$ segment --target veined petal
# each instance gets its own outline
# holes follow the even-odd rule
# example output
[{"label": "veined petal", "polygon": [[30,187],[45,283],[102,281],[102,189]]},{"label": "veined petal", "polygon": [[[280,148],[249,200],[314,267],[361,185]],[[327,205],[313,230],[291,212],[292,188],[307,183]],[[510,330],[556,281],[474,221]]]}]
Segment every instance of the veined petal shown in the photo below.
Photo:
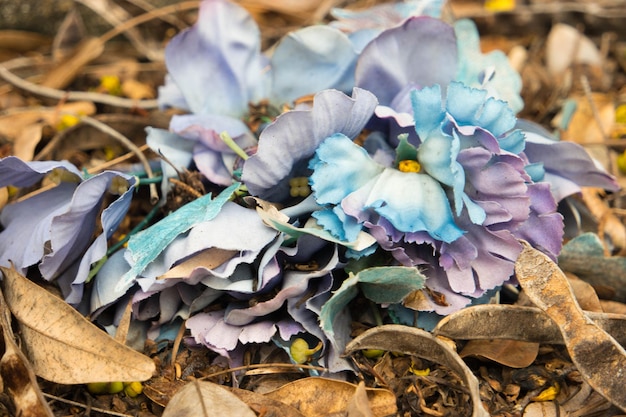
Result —
[{"label": "veined petal", "polygon": [[24,187],[32,185],[54,170],[60,169],[66,171],[75,178],[75,182],[79,182],[82,177],[81,171],[68,161],[26,161],[14,156],[10,156],[0,159],[0,187],[11,185],[18,187]]},{"label": "veined petal", "polygon": [[419,90],[413,90],[411,94],[411,100],[413,109],[415,129],[420,139],[424,140],[432,132],[436,131],[441,128],[441,125],[445,117],[442,100],[441,87],[437,84],[431,86],[425,87]]},{"label": "veined petal", "polygon": [[[388,220],[398,230],[402,232],[410,232],[425,231],[435,238],[447,242],[451,242],[459,238],[464,233],[454,222],[452,212],[446,195],[438,182],[428,175],[415,173],[405,173],[387,167],[381,174],[345,198],[341,206],[361,207],[361,210],[371,209]],[[347,213],[353,215],[359,213]]]},{"label": "veined petal", "polygon": [[408,19],[400,26],[384,31],[367,45],[362,52],[357,64],[355,77],[357,86],[373,92],[377,97],[382,105],[389,105],[399,92],[408,84],[414,84],[420,86],[429,86],[435,84],[446,85],[453,80],[457,70],[457,47],[453,28],[440,20],[428,17],[413,17]]},{"label": "veined petal", "polygon": [[249,102],[258,100],[263,97],[261,90],[264,64],[260,51],[260,35],[258,27],[246,10],[227,0],[204,0],[200,6],[198,20],[194,26],[178,34],[167,45],[165,53],[168,72],[182,93],[186,102],[193,113],[204,114],[219,114],[237,117],[243,116],[247,111]]},{"label": "veined petal", "polygon": [[337,89],[344,92],[350,92],[354,85],[354,71],[358,54],[347,36],[338,30],[327,26],[318,26],[304,28],[290,33],[283,38],[277,46],[271,57],[272,90],[271,101],[279,106],[285,103],[290,103],[300,97],[318,92],[327,89]]}]

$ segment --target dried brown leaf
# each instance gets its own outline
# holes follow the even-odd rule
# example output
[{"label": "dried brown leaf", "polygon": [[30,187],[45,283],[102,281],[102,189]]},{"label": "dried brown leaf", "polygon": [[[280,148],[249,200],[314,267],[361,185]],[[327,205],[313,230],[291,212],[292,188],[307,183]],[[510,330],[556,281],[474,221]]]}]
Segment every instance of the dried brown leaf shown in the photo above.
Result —
[{"label": "dried brown leaf", "polygon": [[364,382],[362,380],[357,386],[356,390],[353,396],[349,402],[347,408],[347,417],[373,417],[374,415],[370,407]]},{"label": "dried brown leaf", "polygon": [[506,339],[494,340],[470,340],[464,347],[460,354],[461,358],[470,357],[474,357],[487,359],[512,368],[524,368],[529,366],[533,363],[537,356],[539,351],[539,343]]},{"label": "dried brown leaf", "polygon": [[[343,381],[314,377],[302,379],[286,384],[282,387],[265,395],[269,398],[281,401],[295,407],[306,417],[323,417],[338,413],[346,413],[348,405],[355,394],[357,386]],[[394,415],[397,410],[395,395],[390,390],[369,388],[365,390],[374,416],[381,416]]]},{"label": "dried brown leaf", "polygon": [[585,380],[599,393],[616,406],[626,412],[626,391],[624,387],[626,383],[626,350],[613,338],[586,316],[576,301],[571,288],[565,275],[549,257],[524,242],[524,248],[516,263],[515,270],[518,281],[530,299],[558,325],[571,358]]},{"label": "dried brown leaf", "polygon": [[33,32],[14,30],[0,30],[0,49],[7,49],[19,52],[26,52],[34,50],[46,44],[50,43],[50,39],[42,35]]},{"label": "dried brown leaf", "polygon": [[65,302],[32,282],[13,269],[0,267],[3,276],[2,287],[8,307],[18,321],[24,347],[37,375],[54,382],[65,384],[74,384],[107,381],[141,381],[149,379],[155,370],[155,364],[150,358],[118,342],[91,323]]},{"label": "dried brown leaf", "polygon": [[[564,342],[558,326],[540,308],[511,305],[476,305],[461,310],[443,318],[432,332],[437,335],[441,335],[453,339],[470,340],[509,339],[548,344],[563,344]],[[618,314],[586,312],[585,314],[600,327],[610,334],[621,344],[626,345],[626,315]]]},{"label": "dried brown leaf", "polygon": [[346,349],[346,354],[365,349],[377,349],[403,353],[417,356],[445,366],[455,371],[464,382],[470,393],[473,404],[473,417],[486,417],[490,414],[483,408],[479,392],[478,380],[457,353],[444,341],[421,329],[399,325],[386,325],[373,328],[363,333],[349,343]]},{"label": "dried brown leaf", "polygon": [[45,400],[36,380],[36,375],[26,357],[16,344],[11,326],[11,317],[10,312],[6,305],[2,291],[0,291],[0,331],[2,335],[4,351],[0,360],[0,386],[12,401],[16,409],[16,415],[23,417],[53,417],[54,415]]},{"label": "dried brown leaf", "polygon": [[304,415],[295,408],[280,401],[268,397],[259,393],[247,390],[235,388],[229,388],[229,390],[250,407],[254,411],[260,415],[264,411],[269,417],[269,415],[277,417],[304,417]]},{"label": "dried brown leaf", "polygon": [[242,401],[235,395],[222,386],[210,382],[194,380],[186,385],[171,398],[162,415],[164,417],[207,417],[211,416],[230,417],[256,417],[256,414]]}]

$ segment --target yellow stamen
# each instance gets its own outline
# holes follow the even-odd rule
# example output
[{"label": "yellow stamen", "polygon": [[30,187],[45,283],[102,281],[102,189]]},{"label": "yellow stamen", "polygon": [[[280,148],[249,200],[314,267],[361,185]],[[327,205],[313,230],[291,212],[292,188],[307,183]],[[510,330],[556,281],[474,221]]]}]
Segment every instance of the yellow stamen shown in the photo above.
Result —
[{"label": "yellow stamen", "polygon": [[308,177],[294,177],[289,180],[290,192],[291,197],[304,197],[308,196],[311,192],[308,182]]},{"label": "yellow stamen", "polygon": [[402,172],[412,172],[417,173],[421,171],[421,166],[417,161],[413,160],[401,160],[398,165],[398,169]]}]

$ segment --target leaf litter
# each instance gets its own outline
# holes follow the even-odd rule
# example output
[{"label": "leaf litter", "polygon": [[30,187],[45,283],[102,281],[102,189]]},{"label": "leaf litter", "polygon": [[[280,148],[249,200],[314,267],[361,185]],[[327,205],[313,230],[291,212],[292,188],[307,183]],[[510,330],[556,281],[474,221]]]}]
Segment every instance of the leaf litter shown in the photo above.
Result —
[{"label": "leaf litter", "polygon": [[[64,385],[98,381],[137,381],[161,378],[171,395],[159,402],[154,390],[133,399],[127,394],[92,395],[81,389],[103,411],[138,415],[149,409],[148,415],[209,415],[216,403],[225,408],[219,415],[282,415],[539,415],[615,415],[626,410],[623,389],[625,315],[601,312],[606,300],[623,302],[623,230],[620,194],[607,197],[584,189],[579,206],[577,235],[565,245],[558,264],[526,246],[515,265],[522,293],[510,286],[500,293],[501,303],[471,306],[444,318],[429,333],[407,326],[381,325],[379,318],[362,314],[353,324],[353,339],[345,353],[358,369],[357,377],[343,375],[357,384],[309,376],[321,372],[291,363],[284,351],[257,347],[245,352],[251,362],[238,373],[216,356],[187,347],[176,353],[166,338],[145,347],[145,356],[122,346],[90,323],[58,297],[50,296],[14,270],[2,268],[6,306],[2,326],[4,341],[1,366],[4,391],[13,402],[4,408],[15,415],[52,415],[34,376],[38,374],[43,391],[71,393]],[[591,153],[624,182],[616,166],[624,147],[615,136],[617,106],[623,105],[623,71],[608,69],[607,44],[581,36],[580,28],[556,24],[547,39],[547,73],[537,61],[539,48],[527,41],[514,39],[530,53],[521,65],[527,105],[523,114],[531,114],[533,120],[558,127],[566,139],[586,144]],[[63,59],[47,66],[30,57],[0,66],[5,81],[3,96],[14,95],[22,105],[38,99],[52,108],[23,107],[23,116],[8,108],[2,116],[1,156],[18,155],[28,161],[49,141],[63,114],[74,114],[117,117],[131,112],[137,121],[157,107],[150,94],[126,92],[126,97],[72,89],[88,80],[89,67],[101,59],[112,34],[88,40]],[[286,31],[324,17],[335,1],[321,6],[304,2],[299,5],[245,2],[261,24],[271,28],[263,42],[271,43]],[[3,49],[45,48],[49,41],[36,34],[2,31]],[[128,36],[140,55],[155,57],[160,51],[153,39],[147,40],[129,24],[127,29],[114,29]],[[351,295],[358,286],[354,283],[347,301],[336,298],[325,308],[339,306],[367,312],[372,296]],[[253,400],[234,387],[235,398],[219,385],[250,387],[249,392],[275,378],[282,386]],[[570,289],[577,285],[567,281],[561,270],[573,273],[593,285],[578,292],[605,299],[585,302]],[[477,19],[495,12],[479,2],[451,2],[453,10],[470,15],[478,8]],[[82,150],[83,166],[110,150],[99,137],[92,148]],[[76,138],[77,128],[57,132],[65,138],[53,143],[54,152],[70,152],[76,147],[63,142]],[[13,362],[25,369],[29,379],[15,381],[3,371]],[[536,25],[546,13],[520,5],[499,15],[502,19],[512,19],[526,7],[537,16]],[[552,45],[566,42],[575,47],[571,57]],[[568,98],[580,110],[566,123]],[[44,75],[31,82],[23,70],[40,69]],[[21,348],[14,344],[11,321],[16,322]],[[47,326],[50,315],[64,321],[63,327]],[[76,415],[74,411],[55,402],[55,412]],[[280,378],[288,367],[295,381],[286,384]],[[300,233],[306,230],[285,222],[281,227]],[[135,208],[137,218],[144,217],[151,207]],[[110,2],[82,2],[97,10]],[[252,372],[255,362],[275,367]],[[84,107],[69,107],[76,98],[85,99]],[[618,33],[617,52],[624,41],[623,33]],[[26,99],[11,86],[30,92]],[[125,12],[114,25],[132,17]],[[140,85],[160,85],[162,80],[153,80]],[[172,8],[160,15],[174,18]],[[617,64],[624,64],[624,58],[616,55]],[[227,251],[222,259],[231,259],[233,254]],[[364,1],[354,6],[371,6]],[[178,323],[186,317],[181,311]]]}]

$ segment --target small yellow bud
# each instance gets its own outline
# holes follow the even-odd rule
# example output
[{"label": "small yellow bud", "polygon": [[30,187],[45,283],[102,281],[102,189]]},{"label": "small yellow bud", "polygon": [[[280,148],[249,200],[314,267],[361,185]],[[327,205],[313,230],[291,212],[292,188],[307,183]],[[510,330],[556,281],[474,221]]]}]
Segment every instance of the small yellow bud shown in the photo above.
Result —
[{"label": "small yellow bud", "polygon": [[309,186],[307,177],[294,177],[289,180],[290,192],[291,197],[304,197],[308,196],[311,192],[310,186]]},{"label": "small yellow bud", "polygon": [[76,115],[72,114],[64,114],[60,116],[59,121],[57,124],[57,130],[59,131],[64,130],[77,124],[80,122],[80,118]]},{"label": "small yellow bud", "polygon": [[413,367],[413,365],[412,364],[409,370],[410,370],[410,372],[417,376],[427,376],[430,374],[430,370],[429,368],[421,369],[417,369]]},{"label": "small yellow bud", "polygon": [[408,172],[419,173],[421,170],[421,166],[418,161],[412,160],[401,160],[398,165],[398,169],[402,172]]},{"label": "small yellow bud", "polygon": [[124,390],[125,394],[129,397],[134,398],[141,394],[143,390],[143,387],[141,383],[137,381],[132,381],[134,382],[125,382],[124,385]]},{"label": "small yellow bud", "polygon": [[96,382],[87,384],[87,388],[90,393],[95,394],[115,394],[121,392],[124,388],[123,382]]}]

